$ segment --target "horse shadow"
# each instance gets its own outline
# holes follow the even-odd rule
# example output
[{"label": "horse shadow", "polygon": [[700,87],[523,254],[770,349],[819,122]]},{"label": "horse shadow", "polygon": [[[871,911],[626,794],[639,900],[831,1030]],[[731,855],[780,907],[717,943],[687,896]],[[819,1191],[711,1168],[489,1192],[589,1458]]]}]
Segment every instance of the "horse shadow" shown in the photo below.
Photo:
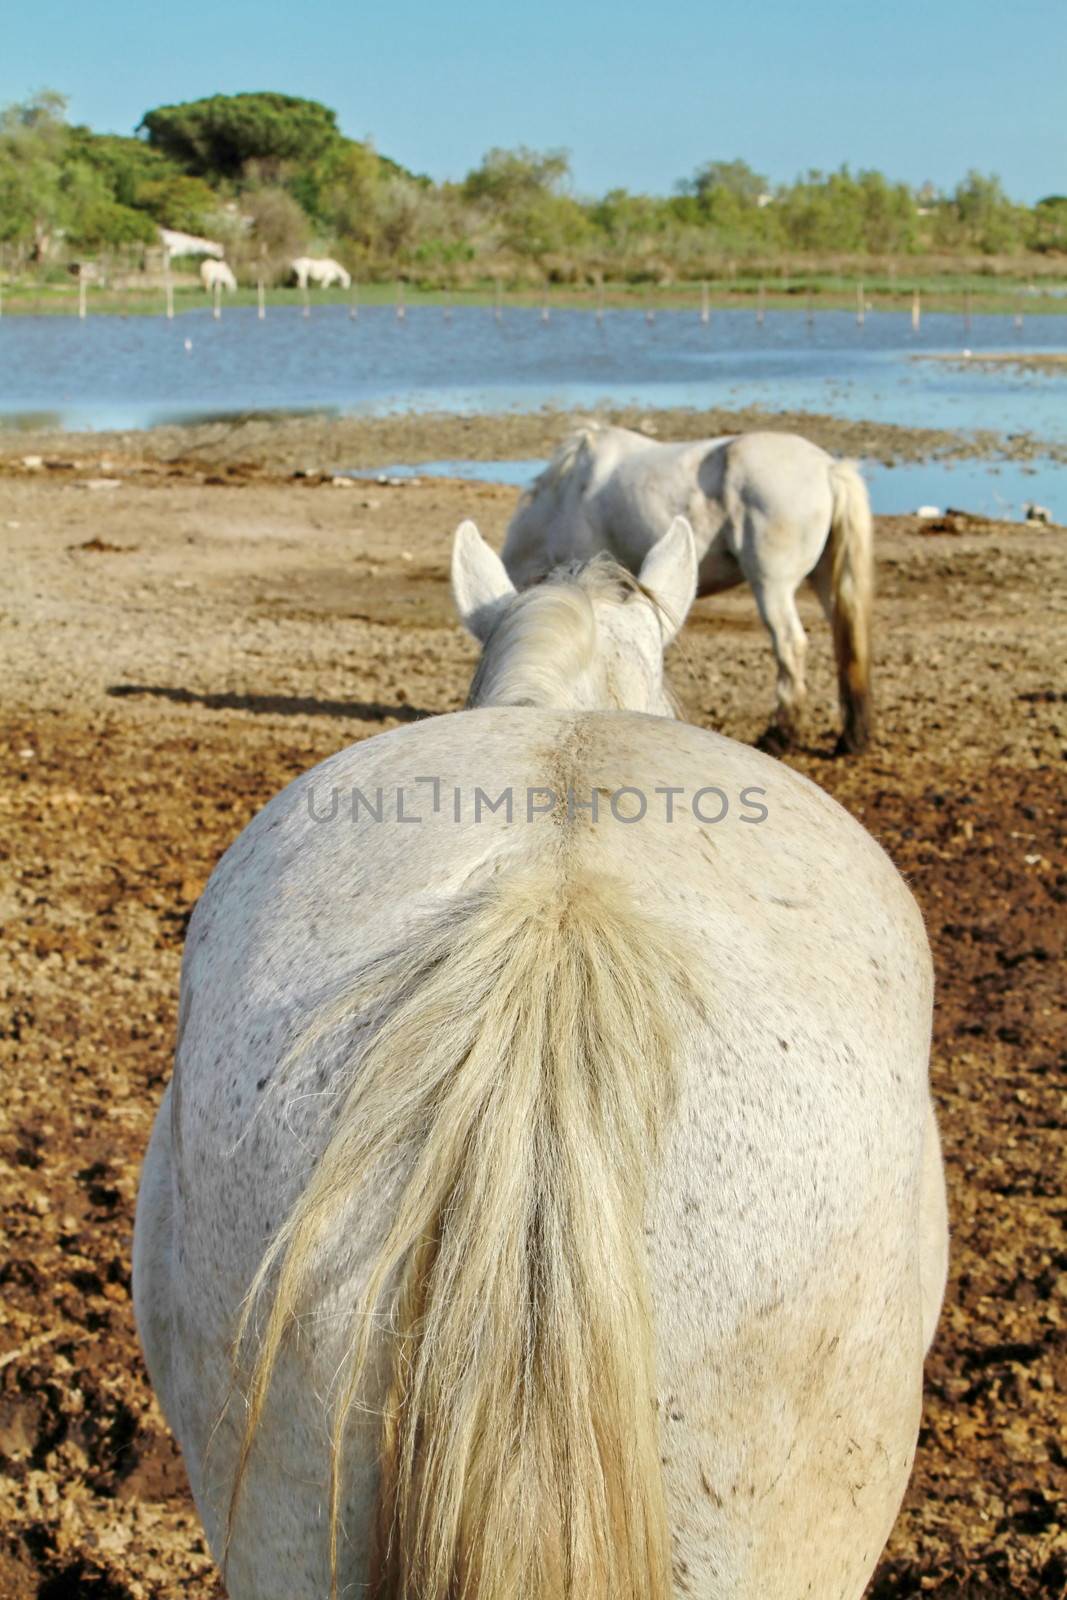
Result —
[{"label": "horse shadow", "polygon": [[200,705],[212,710],[235,710],[248,712],[254,715],[322,716],[367,722],[383,722],[390,719],[411,722],[439,714],[433,710],[401,702],[395,703],[330,700],[309,696],[293,696],[231,692],[197,692],[182,687],[121,683],[107,686],[106,695],[115,698],[147,697],[167,700],[175,704]]}]

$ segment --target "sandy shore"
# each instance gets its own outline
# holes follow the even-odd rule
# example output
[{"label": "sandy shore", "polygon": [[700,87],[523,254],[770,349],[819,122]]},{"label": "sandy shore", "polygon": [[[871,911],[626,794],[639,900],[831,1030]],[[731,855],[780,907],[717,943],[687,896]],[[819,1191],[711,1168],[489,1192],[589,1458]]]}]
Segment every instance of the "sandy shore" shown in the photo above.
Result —
[{"label": "sandy shore", "polygon": [[[5,667],[0,839],[5,866],[0,984],[7,1020],[0,1034],[0,1206],[5,1249],[0,1269],[0,1595],[5,1600],[183,1600],[220,1595],[174,1447],[144,1378],[128,1296],[132,1213],[143,1146],[171,1064],[181,943],[190,911],[219,853],[283,783],[343,745],[463,703],[474,651],[453,621],[445,572],[451,529],[468,514],[498,541],[516,500],[511,489],[446,481],[337,490],[326,480],[283,481],[284,470],[431,455],[540,454],[557,436],[558,418],[482,424],[298,425],[182,437],[182,465],[167,462],[175,436],[49,442],[81,466],[0,471]],[[828,631],[805,596],[813,711],[808,744],[789,759],[871,827],[906,875],[924,911],[938,969],[932,1074],[949,1175],[954,1250],[947,1306],[928,1366],[925,1415],[913,1482],[868,1600],[909,1600],[921,1592],[968,1600],[1059,1595],[1067,1577],[1059,1384],[1067,1288],[1062,1222],[1064,996],[1057,969],[1065,948],[1064,531],[964,521],[941,530],[901,517],[878,521],[877,746],[864,759],[831,760],[836,722]],[[676,686],[692,720],[750,742],[765,724],[773,701],[773,661],[749,593],[700,602],[671,659]],[[112,487],[86,490],[106,448]]]},{"label": "sandy shore", "polygon": [[[407,413],[378,418],[321,416],[242,419],[123,432],[0,432],[0,467],[16,471],[21,458],[33,456],[100,469],[102,463],[179,468],[185,465],[238,467],[272,475],[331,472],[426,461],[524,459],[549,457],[578,419],[579,413],[543,411],[471,417]],[[665,439],[703,438],[762,428],[799,432],[835,454],[872,459],[888,465],[928,460],[995,459],[1025,461],[1039,456],[1067,462],[1067,445],[1043,442],[1025,433],[1008,436],[989,431],[967,433],[834,418],[822,414],[745,410],[658,410],[624,408],[597,413],[604,419]]]}]

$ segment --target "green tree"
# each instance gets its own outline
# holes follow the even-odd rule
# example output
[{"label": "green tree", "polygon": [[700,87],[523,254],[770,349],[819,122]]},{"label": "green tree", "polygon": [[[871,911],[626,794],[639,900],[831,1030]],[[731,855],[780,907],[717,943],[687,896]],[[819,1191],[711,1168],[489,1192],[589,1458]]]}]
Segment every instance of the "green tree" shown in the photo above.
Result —
[{"label": "green tree", "polygon": [[561,149],[541,153],[522,147],[512,150],[495,147],[488,151],[479,167],[471,171],[464,180],[463,189],[465,197],[472,202],[489,204],[507,210],[537,203],[546,196],[558,194],[570,176],[569,155]]},{"label": "green tree", "polygon": [[23,245],[38,259],[46,259],[63,225],[64,200],[62,182],[66,99],[53,91],[43,91],[25,102],[9,105],[0,112],[0,238]]},{"label": "green tree", "polygon": [[702,165],[690,179],[684,181],[679,187],[684,194],[689,194],[707,205],[717,193],[728,195],[745,206],[755,207],[770,188],[767,178],[757,173],[744,160],[737,159],[730,161],[711,161]]},{"label": "green tree", "polygon": [[984,176],[972,168],[964,180],[957,184],[952,197],[952,206],[962,241],[987,253],[995,253],[1011,248],[1019,243],[1021,230],[1019,209],[1007,198],[998,176]]},{"label": "green tree", "polygon": [[258,162],[262,178],[270,166],[275,176],[287,165],[311,167],[341,140],[334,111],[317,102],[274,92],[262,92],[213,97],[149,110],[139,126],[151,147],[162,152],[190,172],[211,180],[239,180],[249,163]]},{"label": "green tree", "polygon": [[1038,201],[1033,211],[1028,228],[1027,241],[1029,248],[1041,251],[1053,251],[1067,253],[1067,196],[1055,195],[1045,197]]}]

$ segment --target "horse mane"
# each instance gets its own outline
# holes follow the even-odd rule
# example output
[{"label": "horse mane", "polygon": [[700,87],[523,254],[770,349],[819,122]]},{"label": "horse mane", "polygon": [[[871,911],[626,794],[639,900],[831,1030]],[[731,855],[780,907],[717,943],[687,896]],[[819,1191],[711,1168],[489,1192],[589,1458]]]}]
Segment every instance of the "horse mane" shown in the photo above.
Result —
[{"label": "horse mane", "polygon": [[468,695],[468,708],[487,703],[565,707],[570,703],[574,681],[590,665],[596,646],[595,602],[623,604],[639,596],[659,610],[655,598],[632,574],[604,553],[585,563],[575,562],[556,568],[534,586],[520,593],[493,629],[485,643]]},{"label": "horse mane", "polygon": [[546,466],[520,498],[508,529],[508,546],[521,548],[528,539],[539,545],[546,533],[562,515],[564,498],[576,490],[580,496],[589,482],[594,464],[596,443],[606,427],[590,418],[573,430],[565,439]]}]

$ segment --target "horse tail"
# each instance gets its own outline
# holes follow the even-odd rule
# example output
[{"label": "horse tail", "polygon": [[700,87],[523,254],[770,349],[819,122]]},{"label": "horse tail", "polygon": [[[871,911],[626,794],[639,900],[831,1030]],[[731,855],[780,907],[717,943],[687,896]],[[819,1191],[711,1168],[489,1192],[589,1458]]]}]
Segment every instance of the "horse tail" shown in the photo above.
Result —
[{"label": "horse tail", "polygon": [[343,1440],[350,1412],[368,1412],[363,1379],[388,1338],[392,1363],[382,1421],[376,1539],[367,1593],[384,1600],[670,1600],[670,1551],[658,1435],[654,1339],[645,1251],[647,1191],[676,1095],[675,1037],[698,1000],[677,936],[636,911],[623,884],[550,869],[510,876],[444,914],[411,946],[376,963],[315,1025],[311,1036],[373,1016],[326,1148],[253,1283],[237,1338],[248,1339],[258,1296],[270,1301],[248,1392],[247,1424],[230,1514],[284,1335],[316,1301],[324,1241],[339,1238],[357,1187],[394,1177],[392,1223],[347,1320],[331,1426],[331,1593],[337,1595]]},{"label": "horse tail", "polygon": [[833,507],[829,543],[831,571],[831,616],[843,722],[840,749],[857,753],[867,747],[871,731],[870,672],[871,627],[874,586],[873,525],[867,490],[856,464],[848,461],[834,461],[829,468]]}]

